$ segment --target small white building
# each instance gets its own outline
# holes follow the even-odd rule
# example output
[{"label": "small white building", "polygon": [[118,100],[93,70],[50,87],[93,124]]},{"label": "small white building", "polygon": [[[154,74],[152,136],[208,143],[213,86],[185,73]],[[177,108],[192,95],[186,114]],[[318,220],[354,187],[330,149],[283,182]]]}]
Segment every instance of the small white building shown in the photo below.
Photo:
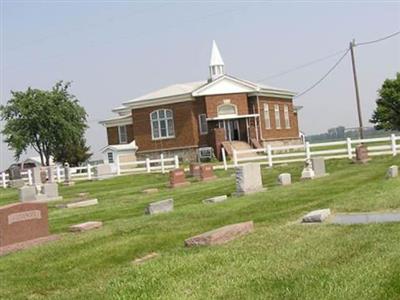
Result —
[{"label": "small white building", "polygon": [[[136,152],[138,148],[136,145],[135,141],[130,142],[132,143],[127,144],[109,145],[104,147],[101,151],[103,158],[104,164],[110,164],[114,173],[117,169],[117,164],[127,163],[136,161]],[[123,166],[123,165],[119,167],[122,169],[128,169],[133,167],[131,166]]]}]

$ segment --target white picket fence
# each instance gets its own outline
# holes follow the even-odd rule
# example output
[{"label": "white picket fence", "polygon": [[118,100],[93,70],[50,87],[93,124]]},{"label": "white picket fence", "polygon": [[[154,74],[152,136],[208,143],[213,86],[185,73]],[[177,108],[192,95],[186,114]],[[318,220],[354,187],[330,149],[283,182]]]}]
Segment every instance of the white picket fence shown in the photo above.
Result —
[{"label": "white picket fence", "polygon": [[[178,155],[170,158],[164,158],[164,154],[161,154],[159,159],[148,159],[141,161],[137,161],[125,163],[120,163],[117,159],[116,166],[116,176],[129,174],[159,172],[164,173],[171,169],[179,168],[179,162]],[[73,181],[86,180],[91,180],[94,175],[94,170],[95,166],[89,165],[82,167],[71,167],[70,170],[71,177]],[[65,178],[65,173],[64,168],[60,166],[55,166],[52,170],[55,180],[59,183],[63,182]],[[30,185],[32,185],[32,170],[28,170],[21,172],[22,179]],[[2,172],[0,180],[3,188],[7,188],[9,181],[9,173]],[[42,168],[47,171],[47,168]]]},{"label": "white picket fence", "polygon": [[224,149],[222,150],[223,164],[225,170],[230,167],[234,167],[242,163],[251,162],[256,161],[271,167],[275,164],[280,164],[294,162],[301,162],[312,157],[323,157],[326,159],[332,159],[347,158],[351,160],[355,157],[355,146],[362,143],[367,146],[369,156],[390,155],[396,156],[400,151],[400,145],[396,142],[400,140],[400,137],[393,134],[388,137],[367,139],[359,139],[353,140],[349,138],[343,141],[320,143],[316,143],[312,144],[307,141],[305,144],[273,147],[269,145],[268,148],[243,150],[233,150],[233,154],[232,163],[229,164],[226,158],[226,154]]}]

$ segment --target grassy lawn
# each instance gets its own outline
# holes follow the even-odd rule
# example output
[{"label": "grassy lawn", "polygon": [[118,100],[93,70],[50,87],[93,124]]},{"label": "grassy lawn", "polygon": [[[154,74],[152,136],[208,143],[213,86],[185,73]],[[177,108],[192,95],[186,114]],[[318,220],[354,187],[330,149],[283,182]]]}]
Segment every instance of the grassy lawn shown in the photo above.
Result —
[{"label": "grassy lawn", "polygon": [[[54,203],[49,204],[49,220],[52,233],[61,233],[61,240],[5,256],[0,258],[0,299],[238,299],[400,299],[400,227],[399,223],[343,226],[329,224],[317,225],[302,225],[293,223],[310,210],[327,207],[342,212],[400,210],[400,179],[385,180],[386,169],[393,164],[400,165],[400,157],[376,157],[367,165],[355,165],[346,160],[327,161],[327,168],[331,176],[306,182],[298,182],[303,164],[292,164],[263,170],[263,183],[269,188],[265,192],[239,198],[230,198],[225,202],[208,206],[201,202],[204,198],[235,192],[235,181],[232,171],[217,171],[217,181],[205,183],[193,182],[190,186],[172,190],[166,187],[168,176],[159,174],[125,176],[98,182],[79,182],[73,187],[60,187],[64,201],[70,201],[80,192],[88,192],[99,200],[99,206],[73,209],[57,209]],[[249,220],[255,221],[255,232],[222,246],[186,249],[182,244],[185,238],[225,225]],[[156,216],[147,216],[142,213],[147,203],[173,197],[175,202],[175,212]],[[105,223],[102,229],[80,234],[67,233],[69,225],[90,220],[100,220]],[[282,188],[275,183],[277,175],[283,172],[292,172],[294,185]],[[17,190],[1,190],[0,205],[17,201]],[[153,251],[158,252],[160,256],[141,265],[132,265],[132,260]],[[146,195],[140,191],[154,186],[160,189],[158,194]]]}]

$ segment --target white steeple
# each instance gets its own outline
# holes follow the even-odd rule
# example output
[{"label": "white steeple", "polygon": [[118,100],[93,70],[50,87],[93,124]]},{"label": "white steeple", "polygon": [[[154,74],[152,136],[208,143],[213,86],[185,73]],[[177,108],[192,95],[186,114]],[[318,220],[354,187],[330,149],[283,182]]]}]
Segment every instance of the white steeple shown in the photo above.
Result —
[{"label": "white steeple", "polygon": [[213,41],[211,55],[209,70],[210,72],[210,79],[213,80],[225,74],[224,65],[222,58],[216,43],[214,39]]}]

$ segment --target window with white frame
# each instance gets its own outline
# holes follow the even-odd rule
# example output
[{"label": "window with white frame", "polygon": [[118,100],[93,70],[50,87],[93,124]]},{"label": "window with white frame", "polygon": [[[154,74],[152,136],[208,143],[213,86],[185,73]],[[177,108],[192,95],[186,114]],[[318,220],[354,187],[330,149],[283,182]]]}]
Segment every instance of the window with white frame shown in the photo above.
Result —
[{"label": "window with white frame", "polygon": [[266,103],[264,103],[264,117],[265,125],[265,129],[271,129],[271,122],[270,118],[269,105]]},{"label": "window with white frame", "polygon": [[281,127],[280,112],[279,105],[277,104],[274,105],[275,117],[275,128],[277,129],[281,129]]},{"label": "window with white frame", "polygon": [[198,116],[199,120],[199,126],[200,134],[203,135],[207,134],[208,132],[208,126],[206,118],[206,114],[201,114]]},{"label": "window with white frame", "polygon": [[119,143],[122,144],[129,142],[127,140],[127,129],[126,125],[122,125],[124,126],[118,126]]},{"label": "window with white frame", "polygon": [[107,153],[108,163],[110,164],[114,163],[114,157],[113,152],[109,152]]},{"label": "window with white frame", "polygon": [[236,115],[237,113],[237,107],[235,105],[231,104],[223,104],[219,106],[218,106],[217,110],[218,112],[218,116],[231,115]]},{"label": "window with white frame", "polygon": [[175,137],[173,118],[173,114],[172,110],[168,109],[162,109],[154,111],[150,114],[151,123],[152,137],[154,139],[172,138]]},{"label": "window with white frame", "polygon": [[286,129],[290,129],[290,125],[289,110],[288,105],[285,105],[284,108],[284,113],[285,123],[285,127]]}]

